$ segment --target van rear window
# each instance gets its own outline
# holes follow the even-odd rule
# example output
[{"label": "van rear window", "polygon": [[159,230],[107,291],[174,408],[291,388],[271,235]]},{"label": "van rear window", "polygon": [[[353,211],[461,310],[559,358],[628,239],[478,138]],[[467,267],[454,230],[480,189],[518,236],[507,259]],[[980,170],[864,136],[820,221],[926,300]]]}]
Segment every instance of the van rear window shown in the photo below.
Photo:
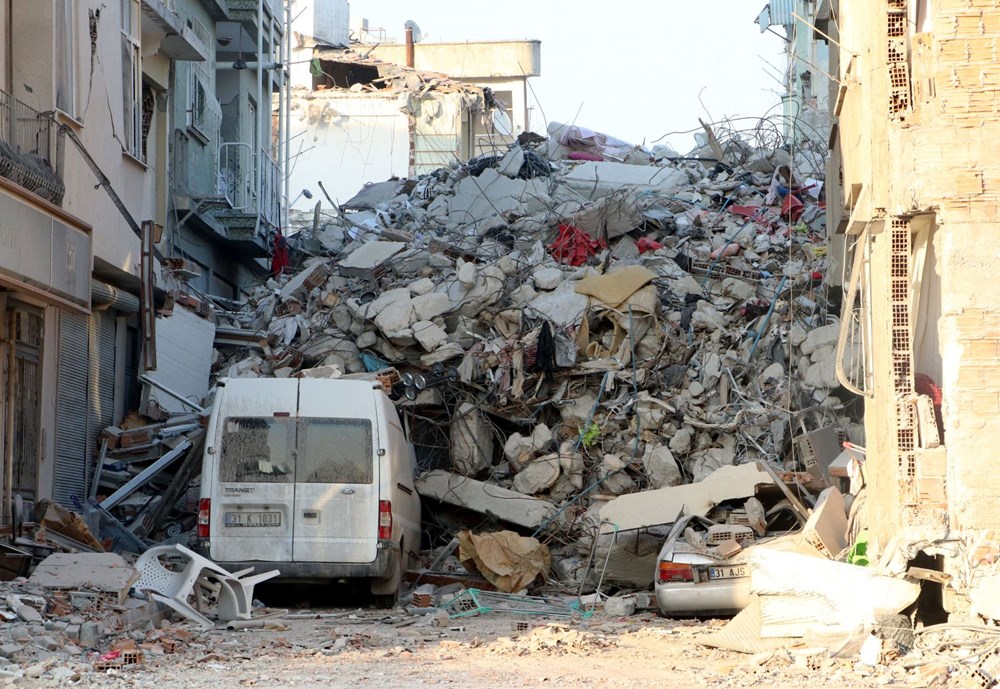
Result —
[{"label": "van rear window", "polygon": [[374,451],[371,422],[364,419],[300,418],[298,426],[298,454],[296,470],[296,483],[332,483],[371,484],[373,480]]},{"label": "van rear window", "polygon": [[374,479],[374,447],[371,421],[363,419],[297,418],[281,417],[229,417],[224,419],[219,466],[219,481],[224,482],[263,483],[331,483],[372,484]]},{"label": "van rear window", "polygon": [[227,417],[223,422],[219,476],[221,482],[274,483],[288,483],[294,481],[294,462],[292,452],[295,434],[294,419],[277,417]]}]

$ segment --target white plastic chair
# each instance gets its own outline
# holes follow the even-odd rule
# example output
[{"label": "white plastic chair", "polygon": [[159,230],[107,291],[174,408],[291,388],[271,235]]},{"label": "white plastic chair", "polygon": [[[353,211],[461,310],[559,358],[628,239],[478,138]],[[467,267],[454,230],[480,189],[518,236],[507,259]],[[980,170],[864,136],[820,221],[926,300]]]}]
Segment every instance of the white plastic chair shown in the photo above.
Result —
[{"label": "white plastic chair", "polygon": [[[138,591],[147,591],[153,599],[163,603],[207,629],[215,625],[199,609],[207,606],[206,589],[216,596],[216,611],[221,622],[236,619],[250,619],[252,610],[253,590],[257,583],[276,577],[280,572],[275,570],[248,577],[254,568],[249,568],[232,573],[181,545],[167,545],[150,548],[137,561],[135,566],[141,576],[135,586]],[[180,555],[188,559],[181,571],[174,571],[164,566],[160,559],[163,555]],[[194,595],[196,606],[190,605],[189,598]]]}]

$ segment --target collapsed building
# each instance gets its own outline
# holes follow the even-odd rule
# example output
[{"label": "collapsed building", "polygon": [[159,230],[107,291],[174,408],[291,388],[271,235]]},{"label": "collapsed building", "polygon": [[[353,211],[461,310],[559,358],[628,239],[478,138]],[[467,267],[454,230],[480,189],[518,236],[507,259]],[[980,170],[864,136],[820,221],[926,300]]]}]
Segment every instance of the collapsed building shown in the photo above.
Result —
[{"label": "collapsed building", "polygon": [[[825,232],[822,192],[823,150],[788,152],[733,130],[709,131],[702,149],[687,157],[662,146],[650,151],[581,128],[552,124],[550,138],[522,137],[521,144],[426,174],[369,185],[331,211],[297,214],[301,229],[290,237],[303,266],[256,289],[243,311],[218,312],[218,376],[379,376],[396,394],[424,475],[418,484],[438,534],[476,523],[485,531],[514,526],[557,543],[554,570],[571,579],[593,544],[594,514],[615,496],[700,481],[721,467],[761,460],[804,472],[818,461],[827,465],[840,453],[839,440],[863,441],[851,407],[839,398],[833,356],[838,326],[824,294]],[[627,567],[620,581],[630,586],[648,586],[661,535],[642,540],[643,565]],[[834,440],[820,452],[794,439],[817,431]]]}]

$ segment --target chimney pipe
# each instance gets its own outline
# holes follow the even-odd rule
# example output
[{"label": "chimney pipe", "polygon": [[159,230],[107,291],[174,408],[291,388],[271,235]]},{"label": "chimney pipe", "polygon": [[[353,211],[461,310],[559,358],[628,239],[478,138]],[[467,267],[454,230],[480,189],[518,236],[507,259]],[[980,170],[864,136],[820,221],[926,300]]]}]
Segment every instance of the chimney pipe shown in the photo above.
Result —
[{"label": "chimney pipe", "polygon": [[414,68],[414,48],[413,27],[408,25],[405,29],[406,43],[406,66],[410,68]]}]

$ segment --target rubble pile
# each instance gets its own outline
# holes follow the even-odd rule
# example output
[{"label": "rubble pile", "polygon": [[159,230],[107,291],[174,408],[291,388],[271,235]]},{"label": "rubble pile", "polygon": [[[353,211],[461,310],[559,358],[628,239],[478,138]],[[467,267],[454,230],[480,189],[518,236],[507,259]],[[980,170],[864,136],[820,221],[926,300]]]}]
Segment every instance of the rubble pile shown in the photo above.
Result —
[{"label": "rubble pile", "polygon": [[[568,529],[591,507],[620,495],[700,481],[720,467],[761,460],[793,465],[792,435],[828,426],[857,430],[837,396],[835,355],[839,326],[829,312],[822,285],[826,267],[822,181],[796,171],[821,167],[822,153],[762,148],[736,134],[721,142],[714,134],[691,157],[633,147],[585,129],[553,124],[548,140],[526,135],[510,149],[417,177],[368,185],[317,229],[291,236],[304,259],[301,267],[258,288],[243,311],[220,314],[223,341],[214,370],[220,377],[379,376],[406,413],[425,477],[418,487],[425,497],[462,506],[532,530]],[[503,497],[482,500],[481,481]],[[517,509],[493,510],[506,500]],[[470,495],[455,501],[462,484]]]}]

